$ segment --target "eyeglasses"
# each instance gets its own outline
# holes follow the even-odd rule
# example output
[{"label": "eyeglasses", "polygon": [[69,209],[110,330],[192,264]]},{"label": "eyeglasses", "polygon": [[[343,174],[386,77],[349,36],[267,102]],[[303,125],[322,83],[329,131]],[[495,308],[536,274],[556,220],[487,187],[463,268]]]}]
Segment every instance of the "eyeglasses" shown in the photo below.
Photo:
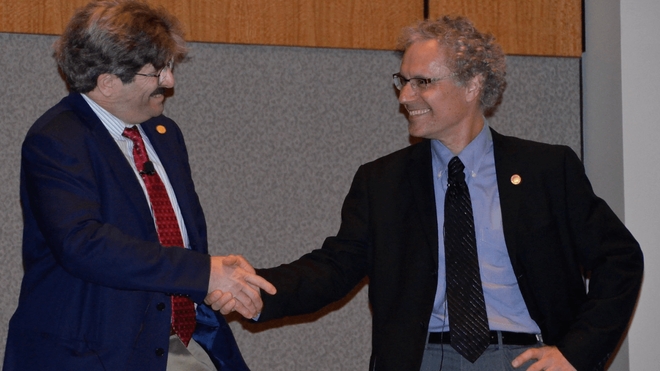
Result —
[{"label": "eyeglasses", "polygon": [[408,79],[404,78],[400,73],[394,73],[393,76],[393,83],[397,90],[402,90],[405,85],[409,83],[413,91],[423,91],[427,89],[429,85],[442,80],[455,76],[457,74],[453,73],[442,77],[434,78],[422,78],[416,77]]},{"label": "eyeglasses", "polygon": [[170,59],[164,67],[156,74],[152,74],[136,73],[136,75],[138,75],[148,77],[157,77],[159,82],[157,83],[162,84],[164,77],[163,73],[167,71],[167,70],[172,71],[173,71],[174,63],[173,59]]}]

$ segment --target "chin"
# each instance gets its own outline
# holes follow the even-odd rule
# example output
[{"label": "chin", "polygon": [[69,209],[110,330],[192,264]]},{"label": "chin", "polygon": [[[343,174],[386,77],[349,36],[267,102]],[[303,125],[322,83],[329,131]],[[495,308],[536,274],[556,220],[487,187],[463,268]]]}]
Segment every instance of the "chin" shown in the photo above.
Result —
[{"label": "chin", "polygon": [[425,136],[425,130],[418,124],[409,123],[408,129],[409,135],[418,138],[424,138]]},{"label": "chin", "polygon": [[156,106],[152,107],[150,114],[151,117],[155,117],[160,115],[163,113],[164,109],[164,106],[161,102],[161,104],[157,104]]}]

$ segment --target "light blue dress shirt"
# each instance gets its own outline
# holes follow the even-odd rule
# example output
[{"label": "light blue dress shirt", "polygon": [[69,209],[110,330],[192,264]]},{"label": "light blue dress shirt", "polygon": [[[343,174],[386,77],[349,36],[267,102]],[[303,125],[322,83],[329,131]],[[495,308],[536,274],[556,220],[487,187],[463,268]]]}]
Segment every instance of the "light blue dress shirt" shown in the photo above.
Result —
[{"label": "light blue dress shirt", "polygon": [[[494,158],[492,137],[488,125],[484,122],[484,128],[478,135],[458,156],[465,166],[466,179],[472,202],[480,270],[490,329],[495,330],[538,334],[541,330],[530,316],[519,288],[509,257],[504,238],[502,219]],[[432,160],[439,239],[439,263],[438,280],[433,312],[430,320],[429,331],[434,332],[449,331],[450,319],[447,315],[446,304],[445,260],[443,231],[444,219],[444,203],[448,180],[447,170],[448,164],[454,154],[438,140],[432,140]]]}]

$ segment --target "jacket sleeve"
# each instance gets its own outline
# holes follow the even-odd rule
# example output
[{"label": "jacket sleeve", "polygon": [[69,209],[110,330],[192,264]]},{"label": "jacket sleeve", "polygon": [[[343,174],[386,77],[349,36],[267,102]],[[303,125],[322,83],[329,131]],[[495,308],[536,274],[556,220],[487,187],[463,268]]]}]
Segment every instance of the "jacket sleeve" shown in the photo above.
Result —
[{"label": "jacket sleeve", "polygon": [[564,159],[566,206],[570,237],[588,283],[587,299],[579,308],[574,320],[565,336],[558,341],[556,345],[573,366],[580,371],[587,370],[601,369],[615,348],[627,326],[633,312],[641,284],[643,269],[643,256],[639,245],[628,230],[605,202],[594,194],[581,163],[573,151],[566,149]]},{"label": "jacket sleeve", "polygon": [[367,262],[369,253],[368,222],[368,208],[366,178],[362,167],[355,176],[349,192],[345,199],[342,209],[342,223],[337,236],[327,238],[320,249],[315,250],[290,263],[267,269],[258,269],[257,273],[272,283],[279,290],[275,296],[263,294],[264,308],[259,320],[263,321],[287,316],[311,313],[316,311],[348,294],[367,274]]}]

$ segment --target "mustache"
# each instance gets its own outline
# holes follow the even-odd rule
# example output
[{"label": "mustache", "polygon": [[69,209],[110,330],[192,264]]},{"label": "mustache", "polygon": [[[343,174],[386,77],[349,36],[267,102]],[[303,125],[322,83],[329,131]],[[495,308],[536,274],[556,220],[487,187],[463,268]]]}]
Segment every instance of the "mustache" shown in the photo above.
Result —
[{"label": "mustache", "polygon": [[158,88],[154,90],[154,91],[151,95],[151,96],[160,95],[164,95],[166,91],[166,89],[162,87],[158,87]]}]

